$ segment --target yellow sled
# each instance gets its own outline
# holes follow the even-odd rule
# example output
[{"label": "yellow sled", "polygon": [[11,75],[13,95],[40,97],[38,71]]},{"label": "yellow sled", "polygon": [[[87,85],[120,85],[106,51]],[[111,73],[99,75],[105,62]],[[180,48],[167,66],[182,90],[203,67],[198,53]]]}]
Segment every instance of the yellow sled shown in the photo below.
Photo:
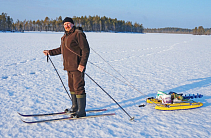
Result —
[{"label": "yellow sled", "polygon": [[154,98],[155,97],[151,97],[146,99],[148,100],[145,102],[149,103],[160,104],[162,103],[162,101]]},{"label": "yellow sled", "polygon": [[156,104],[155,109],[160,110],[168,111],[175,110],[184,110],[197,108],[203,106],[203,104],[199,102],[197,102],[190,100],[183,100],[180,102],[169,104],[171,103],[167,104],[162,104],[161,100],[156,99],[152,97],[153,98],[148,98],[147,101],[147,103],[151,103]]}]

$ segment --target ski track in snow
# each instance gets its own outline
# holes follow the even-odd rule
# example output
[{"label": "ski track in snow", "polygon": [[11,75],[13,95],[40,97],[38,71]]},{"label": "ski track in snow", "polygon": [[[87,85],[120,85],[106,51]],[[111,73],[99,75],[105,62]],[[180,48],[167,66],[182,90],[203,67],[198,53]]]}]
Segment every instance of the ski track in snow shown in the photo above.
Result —
[{"label": "ski track in snow", "polygon": [[[129,59],[132,58],[141,57],[148,56],[152,56],[150,55],[161,53],[172,49],[173,47],[174,46],[178,44],[178,43],[174,45],[169,48],[170,47],[157,47],[153,48],[139,49],[136,51],[140,52],[141,51],[149,50],[160,49],[164,49],[155,53],[153,53],[153,51],[145,55],[144,54],[142,55],[135,56],[131,56],[124,58],[118,60],[118,59],[111,61],[107,61],[110,62],[116,62]],[[125,53],[127,51],[119,51],[121,52],[117,51],[111,54]],[[130,52],[130,54],[134,54],[131,52],[135,52],[136,50],[132,50],[128,52]],[[105,52],[104,54],[109,54],[109,52]]]},{"label": "ski track in snow", "polygon": [[[44,58],[38,59],[39,58],[34,58],[30,60],[21,61],[16,63],[8,64],[4,65],[0,67],[1,68],[4,70],[8,70],[10,68],[15,68],[13,67],[17,68],[21,68],[19,67],[23,66],[27,64],[30,64],[30,62],[41,62],[39,61],[44,60]],[[39,74],[44,71],[49,71],[47,70],[38,70],[40,71],[35,71],[24,73],[26,72],[24,72],[17,74],[16,73],[9,75],[10,76],[4,75],[2,76],[2,80],[8,79],[12,79],[12,77],[15,77],[27,75],[32,75]]]},{"label": "ski track in snow", "polygon": [[[210,92],[211,88],[211,78],[210,65],[211,59],[210,36],[199,36],[179,34],[145,34],[91,33],[93,32],[86,33],[90,46],[120,73],[125,77],[123,78],[117,73],[92,50],[90,56],[89,61],[123,81],[123,83],[112,77],[100,69],[88,63],[86,72],[122,106],[130,115],[136,117],[134,122],[129,121],[129,117],[97,86],[90,80],[86,76],[87,109],[95,109],[106,108],[109,110],[104,113],[109,113],[116,112],[115,116],[102,117],[73,121],[61,121],[57,122],[28,125],[21,122],[20,118],[28,121],[41,119],[41,117],[31,118],[24,118],[19,116],[17,112],[29,114],[34,113],[46,113],[62,111],[66,108],[72,105],[55,71],[50,62],[46,63],[46,58],[41,51],[56,48],[60,45],[60,38],[63,33],[41,32],[27,32],[25,33],[0,33],[0,47],[1,53],[0,70],[1,74],[0,83],[0,114],[0,137],[12,137],[16,138],[31,137],[92,137],[96,138],[103,137],[130,137],[134,138],[141,137],[191,137],[195,138],[202,137],[210,137],[211,133],[211,96]],[[186,94],[203,94],[203,98],[194,100],[204,103],[201,108],[189,110],[171,111],[168,112],[155,110],[153,105],[148,105],[141,108],[137,106],[145,102],[146,96],[156,96],[158,89],[166,92],[173,91]],[[51,58],[55,65],[66,87],[67,87],[67,74],[63,69],[61,56],[53,56]],[[132,89],[126,85],[128,80],[137,90]],[[55,117],[43,117],[43,119],[54,118]]]}]

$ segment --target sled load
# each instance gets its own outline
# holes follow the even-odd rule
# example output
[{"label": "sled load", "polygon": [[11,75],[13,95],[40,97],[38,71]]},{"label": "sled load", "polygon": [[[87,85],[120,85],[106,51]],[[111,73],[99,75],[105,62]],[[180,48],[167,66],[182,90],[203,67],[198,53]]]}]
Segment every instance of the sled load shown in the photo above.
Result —
[{"label": "sled load", "polygon": [[200,102],[196,102],[191,99],[197,98],[201,98],[204,96],[200,94],[194,95],[188,95],[178,94],[175,92],[169,92],[168,94],[164,92],[160,91],[158,91],[156,98],[153,97],[147,98],[147,103],[156,104],[155,109],[160,110],[168,111],[175,110],[184,110],[197,108],[202,106],[204,105]]}]

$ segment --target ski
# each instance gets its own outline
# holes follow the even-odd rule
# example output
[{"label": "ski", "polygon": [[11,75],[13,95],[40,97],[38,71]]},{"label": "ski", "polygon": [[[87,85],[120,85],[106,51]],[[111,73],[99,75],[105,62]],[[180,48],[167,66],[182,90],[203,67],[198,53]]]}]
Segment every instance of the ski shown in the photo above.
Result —
[{"label": "ski", "polygon": [[48,122],[60,121],[65,120],[74,120],[83,119],[92,118],[106,116],[111,116],[116,114],[114,113],[108,113],[106,114],[93,115],[89,115],[84,117],[75,118],[69,117],[60,118],[50,119],[45,120],[31,121],[25,121],[21,119],[24,123],[31,124],[41,123]]},{"label": "ski", "polygon": [[[39,114],[22,114],[18,112],[19,115],[25,117],[37,117],[48,116],[63,115],[68,115],[76,113],[74,112],[59,112],[53,113]],[[106,109],[95,109],[93,110],[86,110],[87,113],[94,112],[99,112],[108,110]]]}]

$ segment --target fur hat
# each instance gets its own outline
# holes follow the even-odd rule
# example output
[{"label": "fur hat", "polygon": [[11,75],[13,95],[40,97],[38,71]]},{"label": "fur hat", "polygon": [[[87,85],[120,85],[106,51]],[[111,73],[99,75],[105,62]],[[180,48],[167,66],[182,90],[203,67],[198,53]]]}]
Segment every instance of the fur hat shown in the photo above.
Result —
[{"label": "fur hat", "polygon": [[74,24],[74,22],[72,18],[68,17],[67,17],[63,20],[63,24],[66,22],[72,22],[70,23]]}]

